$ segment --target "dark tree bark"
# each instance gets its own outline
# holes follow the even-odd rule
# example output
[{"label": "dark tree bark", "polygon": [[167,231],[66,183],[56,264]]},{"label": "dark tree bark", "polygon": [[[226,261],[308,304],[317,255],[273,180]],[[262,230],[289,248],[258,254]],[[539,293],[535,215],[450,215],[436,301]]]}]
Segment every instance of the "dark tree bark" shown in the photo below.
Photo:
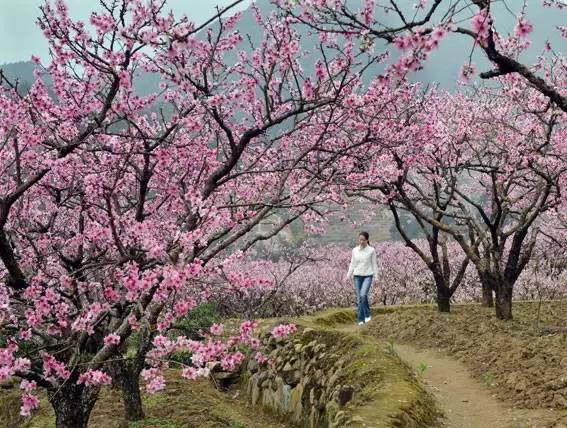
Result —
[{"label": "dark tree bark", "polygon": [[136,373],[132,370],[126,370],[125,376],[121,376],[120,379],[126,420],[131,421],[137,421],[143,419],[144,415],[140,390],[139,378],[140,372]]},{"label": "dark tree bark", "polygon": [[482,306],[487,307],[494,307],[494,303],[493,290],[491,284],[486,283],[485,281],[481,281],[482,287]]},{"label": "dark tree bark", "polygon": [[442,278],[438,279],[440,280],[436,280],[437,298],[437,302],[438,312],[446,313],[450,313],[450,301],[452,294],[450,288],[446,286],[446,285]]},{"label": "dark tree bark", "polygon": [[139,332],[138,344],[135,355],[129,359],[124,359],[112,362],[109,366],[109,370],[114,384],[121,388],[126,421],[137,421],[145,418],[140,387],[140,375],[145,366],[146,357],[151,347],[152,340],[154,336],[152,332],[157,322],[157,318],[161,312],[161,306],[157,304],[150,309],[147,319],[148,324],[143,325]]},{"label": "dark tree bark", "polygon": [[[419,225],[423,234],[428,244],[428,252],[416,245],[406,232],[404,226],[400,220],[397,206],[393,200],[389,205],[390,210],[393,214],[395,225],[400,235],[408,247],[412,249],[422,260],[433,275],[436,291],[436,297],[438,312],[449,313],[451,305],[451,298],[458,287],[462,283],[469,261],[466,256],[456,272],[451,272],[451,269],[446,240],[442,237],[440,228],[436,226],[431,226],[414,213],[410,211]],[[443,222],[443,214],[436,215],[436,221]]]},{"label": "dark tree bark", "polygon": [[56,389],[48,391],[49,400],[55,412],[56,418],[56,428],[86,428],[92,410],[97,400],[100,388],[81,385],[77,385],[76,380],[68,379],[64,385]]},{"label": "dark tree bark", "polygon": [[512,286],[504,282],[499,284],[496,288],[496,303],[495,307],[496,313],[497,318],[504,320],[512,320]]},{"label": "dark tree bark", "polygon": [[128,421],[137,421],[141,420],[145,417],[143,407],[139,381],[141,370],[138,365],[131,361],[122,361],[113,362],[111,366],[110,372],[113,379],[113,383],[121,389],[124,408],[125,418]]}]

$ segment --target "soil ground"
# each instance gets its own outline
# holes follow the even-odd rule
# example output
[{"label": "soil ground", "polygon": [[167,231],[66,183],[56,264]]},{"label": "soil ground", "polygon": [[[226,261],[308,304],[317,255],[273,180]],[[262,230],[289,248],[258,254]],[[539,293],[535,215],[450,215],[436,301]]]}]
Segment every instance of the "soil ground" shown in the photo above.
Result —
[{"label": "soil ground", "polygon": [[[358,331],[367,341],[366,346],[394,352],[413,369],[415,375],[436,399],[438,406],[445,415],[445,426],[453,428],[503,428],[546,427],[567,428],[567,300],[551,302],[523,302],[514,304],[514,320],[509,322],[496,320],[494,310],[474,305],[456,305],[450,314],[439,314],[434,306],[425,305],[375,308],[372,321],[361,328],[352,322],[352,310],[337,310],[329,317],[316,320],[317,326],[346,331]],[[249,407],[244,398],[216,391],[208,382],[188,382],[172,374],[165,392],[143,398],[147,419],[133,425],[122,422],[122,405],[118,391],[106,388],[93,412],[90,428],[177,428],[181,427],[278,428],[285,425]],[[18,417],[18,390],[0,391],[0,427],[53,427],[53,415],[46,401],[30,422]]]},{"label": "soil ground", "polygon": [[456,305],[450,314],[439,314],[432,305],[375,308],[373,320],[363,328],[376,337],[389,342],[389,347],[394,347],[402,359],[412,365],[431,392],[435,394],[452,427],[567,427],[567,301],[548,302],[519,302],[514,305],[515,319],[508,322],[496,320],[493,309],[472,305]]},{"label": "soil ground", "polygon": [[[255,409],[251,408],[242,396],[235,396],[236,390],[229,393],[218,392],[208,381],[189,381],[180,377],[178,373],[168,373],[167,390],[153,395],[144,395],[143,400],[146,417],[143,421],[128,424],[123,418],[123,408],[119,391],[104,388],[91,416],[88,428],[247,428],[283,428],[287,426]],[[48,401],[42,399],[42,407],[29,421],[17,416],[19,405],[18,391],[14,390],[8,393],[0,392],[0,428],[54,428],[54,417]]]},{"label": "soil ground", "polygon": [[406,361],[412,367],[427,389],[437,400],[439,406],[445,414],[447,427],[454,428],[488,428],[557,427],[561,424],[567,428],[567,413],[561,416],[560,412],[550,409],[520,409],[506,404],[497,399],[489,389],[471,376],[468,370],[463,364],[448,357],[437,351],[420,349],[407,345],[398,344],[393,347],[402,360]]}]

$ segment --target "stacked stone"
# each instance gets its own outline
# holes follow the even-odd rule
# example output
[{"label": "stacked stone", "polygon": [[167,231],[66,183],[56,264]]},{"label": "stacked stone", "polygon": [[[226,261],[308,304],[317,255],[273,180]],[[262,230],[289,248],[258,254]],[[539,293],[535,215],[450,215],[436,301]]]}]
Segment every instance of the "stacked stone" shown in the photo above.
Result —
[{"label": "stacked stone", "polygon": [[272,364],[261,366],[253,359],[248,362],[244,375],[246,391],[252,404],[261,406],[265,409],[286,419],[295,425],[313,428],[318,427],[334,427],[345,426],[347,415],[342,408],[353,399],[355,388],[348,384],[343,372],[348,359],[339,350],[317,340],[313,330],[306,327],[302,333],[286,339],[277,339],[270,336],[264,339]]}]

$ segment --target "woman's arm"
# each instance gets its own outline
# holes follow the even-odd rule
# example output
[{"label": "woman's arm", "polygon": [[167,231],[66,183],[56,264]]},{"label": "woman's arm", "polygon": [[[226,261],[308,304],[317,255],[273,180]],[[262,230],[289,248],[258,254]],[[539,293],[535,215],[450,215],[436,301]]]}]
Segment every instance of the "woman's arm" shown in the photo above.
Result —
[{"label": "woman's arm", "polygon": [[353,248],[351,256],[351,260],[347,274],[347,279],[351,279],[354,272],[354,250]]},{"label": "woman's arm", "polygon": [[376,250],[374,249],[371,256],[372,258],[373,279],[373,281],[376,281],[378,275],[378,271],[377,258]]}]

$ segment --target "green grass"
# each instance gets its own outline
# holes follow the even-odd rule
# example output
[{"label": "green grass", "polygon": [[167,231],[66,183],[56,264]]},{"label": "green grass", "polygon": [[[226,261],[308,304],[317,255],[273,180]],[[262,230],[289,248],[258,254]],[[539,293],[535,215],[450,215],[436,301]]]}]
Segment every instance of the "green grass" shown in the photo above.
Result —
[{"label": "green grass", "polygon": [[486,386],[489,387],[493,386],[494,382],[494,375],[489,371],[488,371],[483,374],[483,381]]},{"label": "green grass", "polygon": [[314,329],[303,342],[316,339],[318,343],[324,343],[329,346],[325,353],[338,352],[342,357],[349,356],[344,367],[344,379],[340,382],[356,386],[357,391],[354,398],[344,409],[351,417],[356,416],[361,420],[360,426],[417,426],[434,426],[442,415],[434,401],[412,374],[412,370],[400,360],[394,347],[393,339],[386,344],[366,334],[366,328],[355,325],[355,313],[353,309],[330,309],[312,316],[301,317],[296,323],[301,327],[308,327]]}]

